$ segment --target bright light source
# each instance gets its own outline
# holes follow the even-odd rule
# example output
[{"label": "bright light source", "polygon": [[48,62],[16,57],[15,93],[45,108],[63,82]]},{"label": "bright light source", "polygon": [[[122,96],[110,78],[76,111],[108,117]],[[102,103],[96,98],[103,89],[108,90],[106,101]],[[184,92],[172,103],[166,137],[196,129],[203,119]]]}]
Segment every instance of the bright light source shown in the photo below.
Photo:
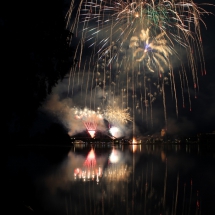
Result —
[{"label": "bright light source", "polygon": [[111,154],[109,158],[111,163],[117,163],[119,160],[119,153],[114,149],[113,149]]}]

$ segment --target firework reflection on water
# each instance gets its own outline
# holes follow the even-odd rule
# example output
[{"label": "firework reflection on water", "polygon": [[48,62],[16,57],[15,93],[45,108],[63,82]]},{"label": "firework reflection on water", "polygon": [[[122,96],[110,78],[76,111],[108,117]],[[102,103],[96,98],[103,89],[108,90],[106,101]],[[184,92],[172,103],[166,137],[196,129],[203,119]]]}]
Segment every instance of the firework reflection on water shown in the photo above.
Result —
[{"label": "firework reflection on water", "polygon": [[[186,182],[182,181],[179,172],[173,176],[169,177],[168,166],[168,159],[161,160],[162,164],[159,168],[153,161],[147,161],[141,164],[137,168],[138,155],[136,150],[135,154],[131,147],[130,150],[131,161],[130,159],[126,164],[120,157],[116,158],[121,152],[113,148],[107,160],[107,166],[100,170],[100,180],[97,181],[92,177],[94,169],[91,165],[91,179],[87,180],[76,180],[73,185],[79,189],[79,197],[69,203],[69,207],[68,214],[78,214],[82,213],[91,214],[112,214],[110,213],[122,214],[185,214],[189,215],[195,212],[196,215],[201,214],[201,203],[198,190],[194,191],[193,189],[192,180],[187,180],[187,186],[185,186]],[[162,150],[161,157],[163,157],[163,152]],[[196,196],[192,193],[197,192]]]}]

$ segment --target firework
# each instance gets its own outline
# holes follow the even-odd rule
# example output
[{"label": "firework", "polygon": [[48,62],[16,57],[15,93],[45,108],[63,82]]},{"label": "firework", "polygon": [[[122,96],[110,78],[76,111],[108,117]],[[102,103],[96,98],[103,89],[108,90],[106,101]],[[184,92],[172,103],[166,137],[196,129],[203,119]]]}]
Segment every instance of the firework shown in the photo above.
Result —
[{"label": "firework", "polygon": [[[200,27],[200,22],[204,23],[201,17],[204,14],[210,14],[198,5],[191,0],[179,1],[172,0],[168,1],[164,0],[154,1],[156,0],[129,1],[117,0],[115,1],[81,1],[78,10],[78,16],[72,26],[72,30],[75,30],[74,25],[78,30],[78,26],[82,23],[82,34],[87,41],[92,41],[91,45],[97,44],[100,47],[98,53],[105,55],[113,49],[117,52],[111,57],[113,58],[120,49],[116,50],[118,48],[116,45],[118,41],[121,48],[124,44],[135,33],[141,29],[149,26],[166,34],[171,42],[175,41],[184,47],[190,44],[190,38],[193,39],[201,40]],[[89,34],[85,33],[89,31]],[[97,40],[98,38],[102,39]]]},{"label": "firework", "polygon": [[80,109],[74,108],[74,113],[77,119],[81,119],[83,122],[88,132],[92,138],[96,135],[95,134],[97,128],[97,124],[99,120],[103,119],[102,116],[102,115],[99,111],[100,109],[97,110],[97,112],[95,111],[90,110],[86,108],[82,110],[83,109]]},{"label": "firework", "polygon": [[[164,73],[165,69],[163,68],[163,64],[167,69],[170,65],[169,58],[172,53],[172,47],[168,46],[167,43],[168,42],[164,37],[164,33],[158,34],[155,38],[151,39],[149,35],[149,29],[147,28],[146,30],[142,29],[139,38],[135,36],[131,37],[130,42],[130,47],[134,49],[133,55],[136,60],[136,61],[140,62],[144,60],[145,60],[145,64],[147,67],[149,71],[154,72],[155,69],[159,71],[163,73]],[[138,53],[140,53],[140,54],[138,58]],[[155,68],[154,70],[153,67]]]},{"label": "firework", "polygon": [[[98,101],[104,110],[104,118],[113,123],[125,124],[132,120],[133,124],[133,133],[135,133],[135,119],[141,115],[141,119],[148,125],[148,118],[151,118],[151,124],[153,127],[153,107],[156,99],[159,95],[163,104],[165,123],[167,128],[167,100],[166,91],[169,90],[174,98],[176,114],[178,117],[178,91],[181,91],[182,106],[185,107],[184,97],[188,98],[188,106],[191,111],[191,106],[190,85],[188,80],[191,78],[193,83],[194,97],[197,98],[198,86],[198,70],[206,74],[200,27],[200,23],[205,24],[202,18],[203,15],[210,14],[199,5],[190,0],[159,0],[125,1],[121,0],[109,1],[84,1],[80,1],[75,19],[71,19],[73,1],[67,15],[68,24],[67,27],[73,32],[77,39],[77,45],[75,57],[79,59],[79,63],[76,67],[72,69],[70,74],[73,79],[73,89],[75,84],[80,84],[81,77],[81,93],[86,92],[85,100],[85,105],[89,107],[94,106]],[[84,123],[88,130],[95,130],[93,123]]]},{"label": "firework", "polygon": [[109,130],[109,131],[111,134],[113,138],[117,138],[121,136],[121,132],[119,128],[115,126],[112,126]]},{"label": "firework", "polygon": [[131,119],[129,112],[129,109],[122,109],[118,107],[114,107],[108,106],[105,111],[104,114],[104,118],[105,118],[110,122],[114,123],[115,124],[125,124],[129,122],[130,121],[132,121],[132,117]]}]

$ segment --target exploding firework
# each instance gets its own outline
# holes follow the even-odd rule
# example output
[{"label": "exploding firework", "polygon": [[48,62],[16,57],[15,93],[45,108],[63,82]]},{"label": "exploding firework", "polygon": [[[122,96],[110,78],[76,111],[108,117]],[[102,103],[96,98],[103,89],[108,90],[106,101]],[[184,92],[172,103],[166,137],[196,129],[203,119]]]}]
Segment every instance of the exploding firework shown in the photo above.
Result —
[{"label": "exploding firework", "polygon": [[[159,35],[152,39],[149,35],[149,29],[144,30],[143,28],[139,37],[139,38],[135,36],[131,37],[130,43],[130,47],[134,49],[133,55],[137,62],[140,62],[144,60],[146,62],[145,64],[147,67],[149,71],[154,72],[155,70],[159,71],[163,73],[165,72],[164,65],[167,69],[170,65],[169,58],[172,53],[172,47],[171,47],[167,45],[167,41],[164,37],[164,33],[159,34]],[[138,54],[140,54],[139,56],[138,58]]]},{"label": "exploding firework", "polygon": [[119,136],[122,136],[122,134],[119,128],[115,126],[111,126],[113,127],[110,127],[109,131],[112,136],[113,140],[115,138],[121,137]]},{"label": "exploding firework", "polygon": [[[71,26],[71,31],[78,31],[81,23],[82,23],[81,28],[83,39],[87,41],[92,41],[91,46],[95,44],[99,45],[98,54],[105,55],[115,50],[110,61],[115,58],[115,57],[126,42],[137,32],[143,28],[150,27],[167,35],[167,36],[171,42],[175,41],[186,48],[188,44],[191,45],[190,40],[197,40],[198,46],[201,47],[200,22],[204,23],[201,17],[201,15],[210,14],[201,7],[193,2],[193,0],[178,1],[172,0],[169,1],[163,0],[158,1],[154,0],[130,1],[116,0],[114,1],[81,1],[78,9],[78,13],[76,18]],[[70,21],[72,9],[67,14],[68,23]],[[119,42],[119,47],[116,46],[117,42]]]},{"label": "exploding firework", "polygon": [[77,119],[81,119],[83,122],[88,132],[92,138],[96,135],[95,134],[97,127],[98,121],[103,119],[102,116],[102,115],[99,110],[101,109],[99,109],[96,111],[98,112],[90,110],[86,108],[82,110],[80,109],[75,108],[74,111],[75,115]]},{"label": "exploding firework", "polygon": [[[153,109],[155,101],[160,96],[163,106],[165,123],[167,127],[167,107],[168,103],[166,94],[168,90],[174,99],[176,114],[178,117],[178,100],[182,101],[182,107],[188,106],[191,111],[191,100],[190,85],[188,80],[192,79],[193,85],[194,97],[197,98],[198,84],[198,70],[206,75],[200,27],[201,23],[205,24],[201,17],[205,14],[210,14],[199,5],[190,0],[169,0],[171,1],[161,0],[123,1],[122,0],[108,1],[85,1],[81,0],[74,19],[71,18],[74,7],[74,1],[71,2],[71,6],[67,14],[67,28],[72,31],[78,40],[75,55],[79,62],[75,67],[71,69],[70,75],[73,81],[69,84],[69,88],[72,83],[72,89],[81,89],[81,96],[85,91],[85,105],[89,107],[94,106],[97,104],[105,110],[104,117],[111,122],[125,124],[129,121],[133,121],[133,128],[135,128],[135,121],[137,117],[142,119],[142,121],[148,125],[148,119],[151,119],[151,124],[153,127]],[[88,130],[94,130],[95,124],[91,122],[85,124]],[[181,95],[178,99],[179,91]]]},{"label": "exploding firework", "polygon": [[122,109],[118,107],[114,107],[108,106],[105,111],[104,114],[104,118],[105,118],[110,122],[116,124],[125,124],[129,122],[130,121],[132,121],[132,117],[131,119],[129,112],[129,109]]}]

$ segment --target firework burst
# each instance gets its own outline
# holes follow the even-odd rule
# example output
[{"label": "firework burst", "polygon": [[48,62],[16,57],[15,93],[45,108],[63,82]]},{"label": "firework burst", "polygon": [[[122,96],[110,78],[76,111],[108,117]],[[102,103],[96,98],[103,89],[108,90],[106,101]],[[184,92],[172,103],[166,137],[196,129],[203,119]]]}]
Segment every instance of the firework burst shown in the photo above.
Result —
[{"label": "firework burst", "polygon": [[[146,65],[149,70],[149,71],[154,72],[155,69],[159,71],[163,73],[165,72],[164,66],[169,69],[170,61],[169,63],[169,58],[172,53],[172,47],[171,47],[167,45],[167,41],[164,37],[164,33],[158,34],[155,38],[151,39],[149,35],[149,29],[144,30],[143,28],[139,37],[139,38],[135,36],[131,37],[130,43],[130,47],[134,49],[133,55],[137,62],[140,62],[144,60],[146,61],[145,65]],[[138,54],[140,54],[139,56],[138,58]],[[155,68],[154,70],[153,67]]]},{"label": "firework burst", "polygon": [[[166,91],[170,90],[175,102],[176,115],[178,116],[178,91],[181,92],[180,99],[184,108],[187,101],[183,98],[188,98],[188,106],[191,111],[190,78],[192,79],[192,88],[196,99],[198,90],[198,72],[199,70],[206,75],[201,35],[200,24],[206,25],[201,16],[211,14],[202,8],[203,5],[197,4],[192,0],[151,0],[129,1],[118,0],[110,1],[85,1],[81,0],[76,13],[73,23],[71,17],[74,5],[73,0],[67,15],[68,24],[67,26],[74,34],[78,40],[77,42],[76,57],[79,58],[79,64],[71,70],[73,77],[73,84],[76,84],[75,77],[78,81],[81,74],[86,77],[86,83],[82,82],[81,89],[86,86],[85,90],[86,94],[85,105],[91,107],[95,100],[98,91],[100,94],[101,101],[100,106],[105,109],[104,115],[107,120],[123,124],[132,121],[134,126],[136,116],[141,113],[142,120],[147,122],[149,113],[153,126],[152,104],[160,94],[163,101],[165,123],[167,124],[167,102]],[[116,108],[117,104],[121,104],[121,108]],[[128,113],[131,109],[132,119]],[[153,73],[153,77],[148,75]],[[91,104],[86,104],[88,100]],[[109,105],[113,104],[114,108]]]},{"label": "firework burst", "polygon": [[97,127],[98,121],[103,119],[99,108],[97,111],[93,111],[86,108],[82,110],[83,109],[74,108],[74,113],[77,119],[81,119],[83,122],[88,132],[92,138],[96,135],[95,134]]},{"label": "firework burst", "polygon": [[104,113],[104,118],[105,118],[110,122],[116,124],[126,124],[130,121],[131,123],[132,119],[133,118],[131,118],[129,113],[129,109],[122,109],[118,107],[114,107],[108,106],[107,107]]},{"label": "firework burst", "polygon": [[[112,1],[104,1],[81,1],[78,10],[78,16],[72,26],[72,31],[79,31],[78,25],[79,27],[81,22],[83,40],[90,41],[91,45],[97,44],[100,57],[107,54],[117,47],[118,50],[112,56],[114,59],[125,43],[137,32],[144,28],[151,27],[158,32],[166,34],[167,38],[173,43],[174,41],[185,47],[192,45],[191,41],[196,41],[199,52],[201,48],[200,22],[204,23],[201,16],[209,13],[191,0],[180,1],[170,0],[161,0],[157,1],[153,0],[127,1],[120,0]],[[67,17],[70,17],[68,12]]]}]

